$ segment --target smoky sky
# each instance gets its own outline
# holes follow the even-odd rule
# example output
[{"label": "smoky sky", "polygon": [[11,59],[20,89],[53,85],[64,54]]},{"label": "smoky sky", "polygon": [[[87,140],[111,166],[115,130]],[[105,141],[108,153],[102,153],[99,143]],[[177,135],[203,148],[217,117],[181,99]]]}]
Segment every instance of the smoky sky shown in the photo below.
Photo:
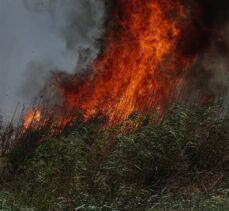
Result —
[{"label": "smoky sky", "polygon": [[190,16],[194,29],[191,34],[188,30],[183,36],[182,42],[184,42],[186,47],[184,52],[188,55],[196,55],[196,60],[193,66],[186,72],[185,81],[188,90],[185,94],[185,99],[189,98],[191,94],[195,96],[198,95],[213,98],[226,98],[225,102],[228,107],[229,103],[228,99],[229,93],[229,0],[196,0],[194,1],[186,2],[188,6],[193,5],[189,2],[197,3],[197,6],[192,9]]},{"label": "smoky sky", "polygon": [[70,73],[81,71],[95,58],[99,52],[99,45],[97,41],[102,37],[103,31],[104,7],[102,0],[4,0],[0,0],[0,27],[1,29],[0,36],[0,114],[7,118],[10,118],[14,109],[18,103],[26,105],[30,104],[33,99],[48,79],[51,71],[56,71],[60,70]]}]

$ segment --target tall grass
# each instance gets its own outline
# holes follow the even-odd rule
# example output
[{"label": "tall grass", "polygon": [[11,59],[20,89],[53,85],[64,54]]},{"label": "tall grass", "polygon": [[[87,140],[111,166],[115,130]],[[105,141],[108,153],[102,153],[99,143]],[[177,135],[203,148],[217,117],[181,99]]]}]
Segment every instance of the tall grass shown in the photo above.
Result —
[{"label": "tall grass", "polygon": [[[208,202],[213,195],[209,195],[222,186],[228,186],[228,169],[229,137],[229,117],[219,118],[220,106],[213,104],[203,107],[195,106],[191,108],[176,106],[169,110],[162,120],[154,122],[154,112],[149,112],[147,116],[138,123],[138,129],[132,130],[132,125],[136,125],[137,114],[122,124],[109,128],[102,127],[103,122],[95,118],[85,123],[81,121],[76,122],[73,128],[66,130],[64,135],[46,138],[41,144],[36,144],[29,156],[24,156],[26,150],[13,150],[9,155],[9,161],[15,162],[12,180],[2,184],[6,198],[4,203],[14,207],[28,207],[35,210],[149,210],[167,210],[173,207],[178,209],[199,208],[205,210],[205,206],[229,209],[228,200],[228,191],[219,194],[224,203],[219,204],[215,200]],[[19,149],[24,149],[35,144],[40,134],[46,134],[40,130],[38,134],[30,133],[25,138],[25,145],[20,145]],[[198,195],[199,201],[194,198],[194,205],[188,200],[192,198],[192,194]],[[24,159],[19,159],[22,152]],[[178,199],[172,199],[174,195]]]}]

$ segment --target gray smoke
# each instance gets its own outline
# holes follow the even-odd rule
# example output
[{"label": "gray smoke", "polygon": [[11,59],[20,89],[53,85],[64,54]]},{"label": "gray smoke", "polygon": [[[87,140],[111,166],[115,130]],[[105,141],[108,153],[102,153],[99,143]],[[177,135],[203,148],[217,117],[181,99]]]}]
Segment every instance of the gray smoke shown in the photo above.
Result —
[{"label": "gray smoke", "polygon": [[215,30],[215,34],[214,39],[212,39],[210,44],[208,48],[202,52],[196,60],[195,64],[193,66],[186,76],[186,80],[185,82],[188,89],[184,94],[189,97],[191,101],[193,97],[199,96],[202,97],[207,97],[211,99],[220,99],[218,98],[224,99],[225,103],[226,110],[228,110],[229,100],[229,41],[228,36],[229,38],[229,24],[227,24],[220,30]]},{"label": "gray smoke", "polygon": [[50,76],[50,71],[59,70],[71,73],[85,69],[98,55],[100,49],[99,40],[103,37],[104,8],[104,4],[103,0],[19,0],[0,0],[0,26],[1,30],[0,37],[0,97],[1,101],[0,106],[0,112],[6,119],[10,118],[18,103],[22,104],[29,105],[43,87]]}]

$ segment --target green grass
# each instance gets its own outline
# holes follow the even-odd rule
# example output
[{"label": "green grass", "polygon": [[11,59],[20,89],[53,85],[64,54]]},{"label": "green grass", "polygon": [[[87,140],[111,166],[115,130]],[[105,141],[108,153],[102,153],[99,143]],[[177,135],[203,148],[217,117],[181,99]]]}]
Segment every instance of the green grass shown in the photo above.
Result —
[{"label": "green grass", "polygon": [[[228,162],[227,158],[229,147],[229,118],[219,119],[220,106],[210,105],[205,107],[194,106],[190,109],[175,105],[160,122],[155,122],[154,113],[150,112],[139,124],[138,129],[133,132],[132,128],[138,118],[137,114],[133,115],[124,123],[108,129],[101,126],[103,123],[97,119],[93,119],[86,123],[76,122],[74,128],[59,137],[48,138],[40,144],[34,146],[32,137],[37,140],[38,134],[29,135],[26,139],[25,144],[19,145],[20,150],[13,150],[8,157],[10,163],[14,162],[18,157],[18,162],[12,167],[12,172],[10,177],[2,180],[0,195],[0,210],[139,210],[229,210]],[[33,150],[29,151],[20,149],[30,149],[30,143]]]}]

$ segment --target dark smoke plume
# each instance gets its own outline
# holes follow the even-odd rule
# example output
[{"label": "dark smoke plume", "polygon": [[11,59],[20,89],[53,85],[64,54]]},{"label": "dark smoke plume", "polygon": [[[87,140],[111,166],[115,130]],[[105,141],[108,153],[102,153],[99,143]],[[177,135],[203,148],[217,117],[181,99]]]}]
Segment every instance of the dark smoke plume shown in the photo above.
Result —
[{"label": "dark smoke plume", "polygon": [[192,29],[184,34],[180,44],[182,47],[183,53],[195,57],[195,62],[185,77],[186,90],[185,95],[186,100],[190,95],[195,96],[212,98],[219,97],[225,97],[228,93],[228,89],[229,85],[228,81],[229,75],[229,1],[225,0],[198,0],[194,1],[185,2],[190,9],[190,16],[192,23]]}]

